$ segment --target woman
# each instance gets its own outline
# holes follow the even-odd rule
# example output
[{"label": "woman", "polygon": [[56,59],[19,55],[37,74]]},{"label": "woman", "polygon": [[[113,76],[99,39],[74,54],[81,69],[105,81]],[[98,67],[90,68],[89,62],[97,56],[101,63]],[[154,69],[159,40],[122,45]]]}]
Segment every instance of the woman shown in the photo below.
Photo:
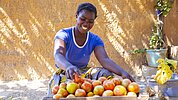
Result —
[{"label": "woman", "polygon": [[[125,78],[132,80],[130,81],[134,81],[134,79],[124,70],[109,58],[105,50],[103,40],[102,42],[101,38],[89,31],[93,26],[95,20],[97,16],[97,12],[96,8],[93,4],[89,3],[83,3],[78,6],[78,8],[76,14],[76,25],[73,27],[65,28],[58,31],[55,37],[54,54],[56,66],[65,71],[65,75],[66,73],[67,78],[72,79],[74,78],[74,73],[81,74],[81,71],[86,72],[88,63],[90,58],[91,53],[94,51],[94,53],[97,59],[102,66],[104,68],[100,68],[101,72],[103,71],[107,72],[112,72]],[[99,75],[97,78],[100,77]]]}]

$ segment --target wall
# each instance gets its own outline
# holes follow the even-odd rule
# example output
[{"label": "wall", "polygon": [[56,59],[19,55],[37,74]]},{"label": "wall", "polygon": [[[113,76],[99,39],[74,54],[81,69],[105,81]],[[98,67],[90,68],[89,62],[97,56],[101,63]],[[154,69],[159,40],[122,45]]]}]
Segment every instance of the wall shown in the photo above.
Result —
[{"label": "wall", "polygon": [[[154,0],[0,0],[0,70],[0,80],[9,80],[32,79],[44,79],[49,78],[56,69],[54,65],[53,50],[53,38],[55,34],[59,29],[75,25],[75,12],[79,3],[83,2],[88,1],[92,3],[97,6],[98,12],[98,17],[96,20],[94,28],[91,31],[95,33],[101,37],[105,43],[105,48],[110,58],[130,73],[131,75],[136,76],[141,74],[141,64],[145,63],[144,55],[131,55],[130,50],[139,48],[148,47],[148,40],[153,23],[154,17]],[[88,66],[100,66],[93,54]]]},{"label": "wall", "polygon": [[164,27],[164,33],[166,37],[167,43],[169,45],[178,46],[178,34],[177,36],[178,32],[178,27],[177,29],[178,23],[178,19],[177,21],[178,15],[178,1],[176,0],[174,0],[173,8],[171,10],[169,14],[165,19],[164,17],[164,24],[165,22]]}]

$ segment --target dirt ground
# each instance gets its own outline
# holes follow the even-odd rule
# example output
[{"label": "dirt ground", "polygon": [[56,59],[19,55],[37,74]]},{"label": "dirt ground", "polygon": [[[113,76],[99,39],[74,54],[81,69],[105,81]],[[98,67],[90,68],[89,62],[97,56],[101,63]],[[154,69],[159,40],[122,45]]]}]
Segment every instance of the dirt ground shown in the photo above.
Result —
[{"label": "dirt ground", "polygon": [[47,92],[48,82],[50,80],[35,80],[31,81],[27,80],[22,80],[18,81],[0,81],[0,100],[42,100],[43,97],[46,96]]},{"label": "dirt ground", "polygon": [[[45,79],[47,80],[34,80],[30,81],[28,80],[12,81],[0,81],[0,100],[42,100],[43,98],[43,97],[47,96],[47,91],[49,79]],[[143,81],[141,82],[142,81],[138,82],[140,85],[141,90],[140,93],[143,93],[145,88],[144,82]]]}]

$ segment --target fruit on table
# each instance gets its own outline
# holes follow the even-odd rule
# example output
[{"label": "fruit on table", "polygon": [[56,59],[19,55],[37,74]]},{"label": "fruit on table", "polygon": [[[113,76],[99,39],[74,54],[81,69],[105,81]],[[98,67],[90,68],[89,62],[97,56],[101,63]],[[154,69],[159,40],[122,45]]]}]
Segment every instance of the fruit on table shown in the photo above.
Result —
[{"label": "fruit on table", "polygon": [[84,81],[84,79],[79,76],[79,75],[75,73],[74,76],[74,82],[77,83],[83,83]]},{"label": "fruit on table", "polygon": [[81,88],[81,85],[84,83],[78,83],[78,88]]},{"label": "fruit on table", "polygon": [[125,96],[127,93],[127,91],[125,87],[121,85],[117,85],[117,87],[116,85],[113,91],[113,92],[115,96]]},{"label": "fruit on table", "polygon": [[103,92],[102,96],[113,96],[114,95],[112,90],[107,90]]},{"label": "fruit on table", "polygon": [[70,94],[65,98],[74,98],[76,96],[74,94]]},{"label": "fruit on table", "polygon": [[63,97],[67,97],[68,95],[68,93],[66,89],[62,88],[60,88],[57,93],[58,94],[59,94]]},{"label": "fruit on table", "polygon": [[128,91],[127,96],[136,96],[138,95],[134,92],[129,92]]},{"label": "fruit on table", "polygon": [[115,85],[120,85],[121,84],[123,79],[122,80],[122,76],[121,78],[115,77],[112,79],[111,79]]},{"label": "fruit on table", "polygon": [[92,97],[101,97],[99,95],[95,95]]},{"label": "fruit on table", "polygon": [[99,86],[95,86],[93,92],[96,96],[97,95],[101,96],[102,95],[104,91],[104,87],[101,85],[97,85]]},{"label": "fruit on table", "polygon": [[81,88],[85,90],[87,92],[91,92],[93,89],[93,87],[92,83],[91,83],[87,81],[85,81],[81,86]]},{"label": "fruit on table", "polygon": [[88,92],[87,95],[87,97],[91,97],[95,95],[94,94],[93,92]]},{"label": "fruit on table", "polygon": [[91,97],[110,96],[137,96],[137,92],[138,94],[140,92],[140,88],[138,83],[134,82],[132,82],[128,79],[123,79],[122,77],[118,77],[110,78],[110,79],[105,77],[101,77],[97,80],[93,80],[81,77],[76,75],[75,78],[77,78],[77,81],[76,79],[72,80],[68,80],[67,82],[63,82],[58,86],[54,86],[52,90],[54,95],[53,98],[57,100],[59,98],[65,98],[82,97]]},{"label": "fruit on table", "polygon": [[133,82],[129,84],[127,88],[129,92],[133,92],[138,93],[140,92],[140,88],[138,83],[134,82]]},{"label": "fruit on table", "polygon": [[55,94],[58,92],[59,88],[58,84],[57,86],[56,84],[52,89],[52,93]]},{"label": "fruit on table", "polygon": [[102,82],[98,80],[93,80],[92,84],[93,86],[94,87],[98,85],[102,85]]},{"label": "fruit on table", "polygon": [[123,79],[121,85],[125,87],[126,89],[128,86],[131,82],[130,80],[126,78],[127,79]]},{"label": "fruit on table", "polygon": [[90,83],[94,82],[92,80],[87,78],[83,78],[85,82],[86,81]]},{"label": "fruit on table", "polygon": [[100,83],[102,83],[106,80],[108,79],[105,77],[99,77],[98,80],[102,82]]},{"label": "fruit on table", "polygon": [[78,97],[85,97],[86,95],[86,93],[84,89],[77,89],[75,92],[75,96]]},{"label": "fruit on table", "polygon": [[115,86],[114,82],[110,80],[106,80],[103,82],[103,86],[105,90],[113,90]]},{"label": "fruit on table", "polygon": [[71,82],[72,83],[68,83],[66,87],[67,91],[71,94],[75,93],[75,92],[79,87],[77,83]]},{"label": "fruit on table", "polygon": [[67,84],[64,82],[60,84],[59,87],[59,88],[63,88],[66,89]]},{"label": "fruit on table", "polygon": [[61,100],[59,99],[63,97],[62,96],[61,94],[55,94],[54,96],[53,94],[53,99],[57,100]]}]

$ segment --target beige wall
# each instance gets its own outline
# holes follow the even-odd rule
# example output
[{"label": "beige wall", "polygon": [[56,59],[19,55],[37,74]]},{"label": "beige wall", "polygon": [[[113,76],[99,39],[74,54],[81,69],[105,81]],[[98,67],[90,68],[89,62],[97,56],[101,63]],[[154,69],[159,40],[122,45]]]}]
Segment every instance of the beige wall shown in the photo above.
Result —
[{"label": "beige wall", "polygon": [[[140,69],[141,64],[144,62],[144,57],[141,55],[133,55],[129,54],[129,51],[138,48],[148,47],[148,40],[153,22],[154,18],[154,0],[0,0],[0,70],[0,80],[8,80],[31,79],[45,79],[51,77],[52,73],[56,70],[54,66],[53,51],[53,38],[55,34],[59,29],[75,25],[75,12],[78,4],[82,2],[87,1],[91,2],[97,7],[98,11],[98,17],[96,23],[94,27],[91,31],[99,35],[104,41],[106,50],[111,59],[121,66],[131,74],[134,75],[139,75],[141,70]],[[89,64],[91,66],[100,66],[93,54],[91,60]],[[174,32],[169,34],[174,34],[178,30],[174,30]],[[177,38],[172,39],[174,43]]]},{"label": "beige wall", "polygon": [[164,28],[164,33],[166,37],[167,43],[169,45],[171,45],[178,46],[178,0],[174,0],[173,8],[172,9],[167,17],[165,18],[164,23],[165,23]]}]

